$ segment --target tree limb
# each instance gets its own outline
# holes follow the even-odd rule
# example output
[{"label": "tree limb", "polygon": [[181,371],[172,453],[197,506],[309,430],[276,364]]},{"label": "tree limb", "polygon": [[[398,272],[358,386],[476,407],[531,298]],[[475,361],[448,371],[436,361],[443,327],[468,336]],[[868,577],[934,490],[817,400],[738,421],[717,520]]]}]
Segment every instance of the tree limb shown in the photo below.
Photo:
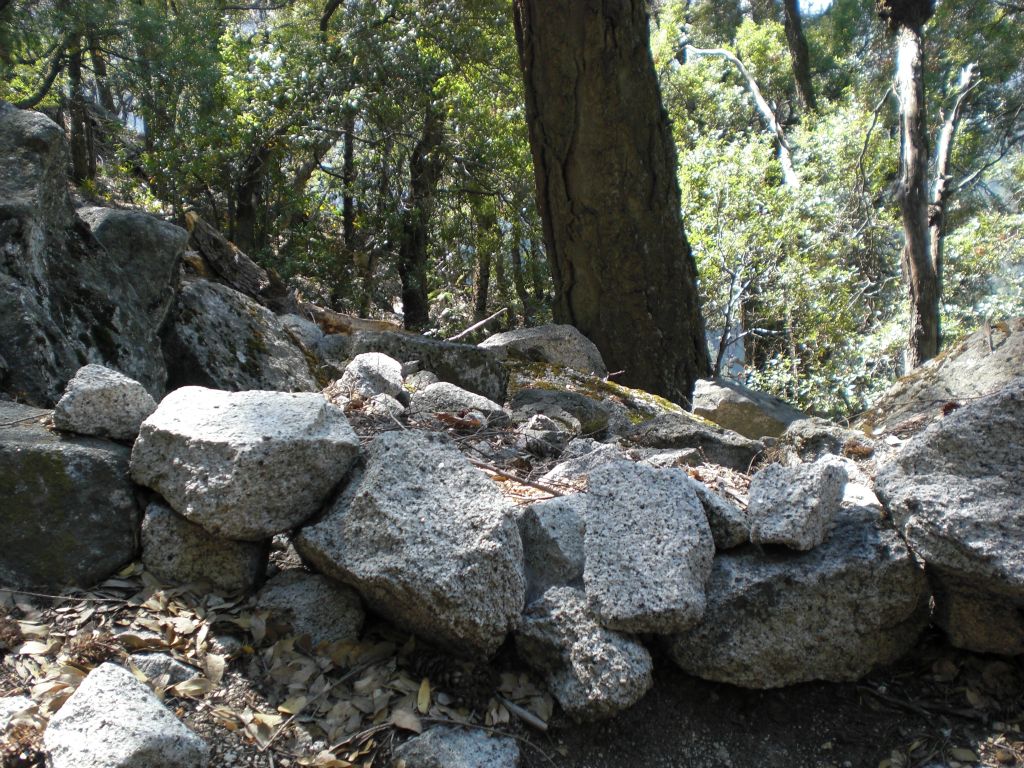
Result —
[{"label": "tree limb", "polygon": [[47,95],[57,77],[63,69],[65,61],[65,44],[63,43],[57,46],[50,61],[47,74],[37,91],[29,97],[13,104],[20,109],[31,109],[38,105]]}]

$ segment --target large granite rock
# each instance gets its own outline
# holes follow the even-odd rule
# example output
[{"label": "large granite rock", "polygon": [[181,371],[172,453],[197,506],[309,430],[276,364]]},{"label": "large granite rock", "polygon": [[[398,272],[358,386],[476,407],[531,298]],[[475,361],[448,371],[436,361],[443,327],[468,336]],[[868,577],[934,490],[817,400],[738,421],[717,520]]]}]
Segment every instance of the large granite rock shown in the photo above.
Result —
[{"label": "large granite rock", "polygon": [[639,641],[625,634],[601,627],[589,609],[583,591],[567,587],[554,587],[527,607],[516,635],[516,645],[520,655],[528,664],[545,675],[549,689],[564,710],[577,721],[592,720],[610,716],[635,704],[652,686],[652,661],[649,652]]},{"label": "large granite rock", "polygon": [[128,473],[129,448],[115,443],[94,438],[59,436],[42,424],[51,412],[0,400],[0,585],[52,590],[70,586],[87,587],[115,572],[136,555],[140,512]]},{"label": "large granite rock", "polygon": [[750,485],[747,515],[750,525],[750,541],[756,544],[780,544],[798,550],[808,550],[822,543],[829,535],[834,517],[839,511],[847,478],[846,469],[838,462],[829,456],[814,463],[789,467],[778,464],[768,465],[753,476]]},{"label": "large granite rock", "polygon": [[43,743],[48,755],[47,765],[58,768],[200,768],[209,763],[209,746],[177,719],[146,686],[125,669],[112,663],[105,663],[93,670],[51,719],[44,733]]},{"label": "large granite rock", "polygon": [[668,633],[685,629],[700,621],[705,605],[704,585],[716,550],[704,510],[686,474],[676,469],[658,470],[630,463],[620,463],[600,468],[590,474],[586,517],[584,583],[590,607],[604,627],[626,631]]},{"label": "large granite rock", "polygon": [[139,382],[103,366],[91,364],[81,368],[71,380],[54,409],[54,424],[59,429],[92,436],[107,437],[118,440],[132,441],[137,437],[142,421],[156,409],[156,402]]},{"label": "large granite rock", "polygon": [[465,729],[449,726],[439,726],[430,729],[395,748],[391,768],[517,768],[520,764],[520,751],[517,741],[512,737],[492,734],[476,729]]},{"label": "large granite rock", "polygon": [[256,390],[313,391],[318,389],[305,356],[274,314],[251,298],[225,285],[204,280],[194,280],[182,286],[173,308],[171,321],[164,338],[164,347],[169,369],[170,388],[193,385],[231,391]]},{"label": "large granite rock", "polygon": [[875,489],[914,550],[925,560],[936,596],[936,619],[957,646],[981,652],[1024,654],[1024,517],[1021,513],[1024,482],[1024,378],[1019,378],[998,393],[969,404],[936,423],[909,441],[901,451],[878,471]]},{"label": "large granite rock", "polygon": [[522,545],[511,506],[491,482],[440,435],[395,430],[380,435],[369,445],[366,470],[343,494],[321,522],[303,529],[294,541],[299,552],[321,572],[354,586],[375,611],[453,652],[466,655],[489,655],[495,651],[515,624],[523,606],[525,586]]},{"label": "large granite rock", "polygon": [[508,373],[499,355],[494,351],[470,345],[441,341],[411,334],[366,331],[350,334],[329,334],[317,345],[315,353],[328,374],[340,376],[346,362],[360,353],[381,352],[403,363],[418,361],[421,368],[433,372],[442,381],[446,381],[497,402],[504,402],[508,380]]},{"label": "large granite rock", "polygon": [[132,452],[131,472],[136,481],[159,492],[175,510],[212,533],[230,538],[254,542],[295,527],[320,510],[359,455],[359,441],[341,410],[316,393],[250,392],[233,393],[186,386],[169,394],[144,424]]},{"label": "large granite rock", "polygon": [[573,326],[550,324],[531,328],[522,328],[494,335],[479,344],[482,348],[498,350],[507,355],[529,361],[550,363],[574,369],[583,373],[606,377],[608,372],[597,346]]},{"label": "large granite rock", "polygon": [[173,298],[173,278],[187,239],[186,231],[141,213],[97,208],[74,211],[67,191],[66,156],[62,130],[42,114],[0,103],[0,362],[0,390],[37,405],[53,405],[76,370],[88,362],[105,364],[141,382],[156,397],[164,392],[166,373],[158,335]]},{"label": "large granite rock", "polygon": [[821,546],[803,554],[780,549],[762,552],[751,546],[717,555],[707,587],[707,607],[701,624],[672,638],[669,651],[674,659],[688,674],[750,688],[774,688],[812,680],[846,681],[858,679],[877,666],[893,662],[913,646],[927,621],[928,594],[924,572],[896,531],[881,524],[875,511],[858,508],[842,511],[832,536]]},{"label": "large granite rock", "polygon": [[627,441],[639,447],[661,449],[695,449],[704,461],[724,466],[742,472],[747,472],[753,459],[764,447],[761,443],[708,423],[687,413],[672,413],[661,415],[635,426],[624,435]]},{"label": "large granite rock", "polygon": [[517,521],[523,546],[525,570],[527,582],[527,601],[535,599],[553,586],[574,584],[582,579],[585,555],[584,551],[585,517],[589,502],[583,493],[540,501],[525,507],[519,514]]},{"label": "large granite rock", "polygon": [[803,413],[779,398],[750,389],[734,381],[702,379],[696,382],[693,397],[693,413],[748,438],[777,437],[794,421],[805,418]]}]

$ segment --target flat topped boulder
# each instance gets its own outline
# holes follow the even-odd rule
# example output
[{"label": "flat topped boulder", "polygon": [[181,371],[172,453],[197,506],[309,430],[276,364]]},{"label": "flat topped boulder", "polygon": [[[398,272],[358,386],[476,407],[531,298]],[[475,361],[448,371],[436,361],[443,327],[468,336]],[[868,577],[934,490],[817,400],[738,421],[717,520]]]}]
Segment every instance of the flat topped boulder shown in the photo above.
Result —
[{"label": "flat topped boulder", "polygon": [[169,394],[144,424],[132,452],[132,477],[138,482],[159,492],[177,512],[213,533],[239,540],[258,540],[295,527],[320,510],[359,455],[359,441],[340,408],[327,402],[321,394],[254,391],[232,393],[187,386]]},{"label": "flat topped boulder", "polygon": [[764,447],[761,442],[748,439],[735,432],[721,428],[689,413],[666,413],[635,426],[624,435],[626,441],[643,448],[668,449],[694,449],[704,461],[721,465],[742,472],[746,472],[754,458]]},{"label": "flat topped boulder", "polygon": [[779,437],[791,423],[807,416],[781,399],[765,393],[750,389],[736,382],[723,379],[703,379],[696,382],[693,397],[693,413],[751,439],[758,439],[766,436]]},{"label": "flat topped boulder", "polygon": [[294,542],[299,552],[321,572],[354,586],[376,612],[461,656],[488,655],[496,651],[517,621],[524,603],[525,583],[522,544],[511,505],[485,475],[470,464],[455,446],[437,434],[394,430],[380,435],[369,445],[366,470],[345,491],[322,521],[301,531]]},{"label": "flat topped boulder", "polygon": [[497,350],[529,361],[546,362],[574,369],[583,373],[606,376],[608,372],[599,350],[594,343],[572,325],[549,324],[531,328],[522,328],[493,335],[479,345],[484,348]]}]

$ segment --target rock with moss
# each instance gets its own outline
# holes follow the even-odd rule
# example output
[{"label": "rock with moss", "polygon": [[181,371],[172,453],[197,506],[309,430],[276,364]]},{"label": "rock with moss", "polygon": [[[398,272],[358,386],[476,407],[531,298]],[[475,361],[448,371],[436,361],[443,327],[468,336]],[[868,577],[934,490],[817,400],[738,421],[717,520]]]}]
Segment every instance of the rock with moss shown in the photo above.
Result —
[{"label": "rock with moss", "polygon": [[779,398],[746,387],[736,382],[723,379],[702,379],[697,381],[694,389],[692,407],[693,413],[748,438],[779,437],[792,422],[806,417],[803,413]]},{"label": "rock with moss", "polygon": [[317,384],[306,357],[273,313],[247,296],[225,285],[203,280],[194,280],[183,285],[176,300],[164,342],[171,388],[193,385],[229,391],[270,390],[293,392],[318,390]]},{"label": "rock with moss", "polygon": [[595,344],[572,325],[549,324],[530,328],[521,328],[491,336],[478,346],[500,351],[504,354],[524,360],[537,362],[541,361],[573,369],[585,374],[593,374],[600,377],[606,376],[608,372],[601,355]]},{"label": "rock with moss", "polygon": [[24,588],[55,590],[67,587],[89,587],[114,573],[136,555],[140,511],[129,475],[129,449],[117,443],[95,438],[60,435],[45,426],[52,412],[0,400],[0,542],[0,584]]},{"label": "rock with moss", "polygon": [[609,421],[609,412],[600,402],[576,392],[536,388],[525,388],[516,392],[510,403],[513,423],[521,423],[536,415],[543,415],[562,425],[564,431],[573,436],[588,435],[586,436],[602,435],[607,429]]}]

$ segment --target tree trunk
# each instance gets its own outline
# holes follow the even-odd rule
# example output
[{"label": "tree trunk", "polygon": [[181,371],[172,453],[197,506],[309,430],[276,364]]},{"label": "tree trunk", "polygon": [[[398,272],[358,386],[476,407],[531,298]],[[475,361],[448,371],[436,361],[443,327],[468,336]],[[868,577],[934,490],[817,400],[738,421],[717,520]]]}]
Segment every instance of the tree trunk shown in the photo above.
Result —
[{"label": "tree trunk", "polygon": [[94,155],[92,151],[91,124],[86,107],[84,87],[82,80],[82,52],[79,44],[76,40],[70,53],[68,66],[69,82],[69,106],[70,132],[69,143],[72,166],[72,178],[77,184],[95,177],[96,167]]},{"label": "tree trunk", "polygon": [[235,215],[232,227],[232,240],[242,251],[253,256],[262,244],[258,223],[263,203],[263,188],[266,175],[270,167],[272,150],[264,144],[254,149],[245,162],[242,173],[235,190]]},{"label": "tree trunk", "polygon": [[116,116],[116,110],[113,95],[109,87],[106,56],[100,49],[99,43],[93,34],[89,36],[90,58],[93,70],[98,102],[108,114],[107,117]]},{"label": "tree trunk", "polygon": [[433,201],[442,170],[440,151],[444,138],[444,117],[439,105],[430,103],[426,111],[421,135],[410,157],[410,184],[408,197],[403,216],[402,239],[399,251],[399,274],[401,280],[404,324],[407,329],[420,330],[429,324],[429,301],[427,277],[429,225],[433,207]]},{"label": "tree trunk", "polygon": [[355,173],[354,150],[356,113],[352,108],[345,112],[343,119],[343,167],[342,172],[343,194],[342,204],[343,216],[343,237],[345,246],[350,250],[355,248],[355,200],[354,193]]},{"label": "tree trunk", "polygon": [[527,326],[532,325],[532,302],[526,284],[522,260],[521,239],[522,234],[520,225],[516,221],[513,225],[511,243],[511,261],[513,281],[516,293],[522,308],[523,323]]},{"label": "tree trunk", "polygon": [[525,87],[530,139],[546,248],[556,288],[554,314],[556,321],[575,325],[597,345],[610,369],[624,371],[621,381],[688,405],[696,379],[708,374],[710,366],[696,283],[696,266],[682,227],[675,151],[650,52],[648,20],[644,0],[514,0],[515,23]]},{"label": "tree trunk", "polygon": [[802,23],[797,0],[783,0],[784,22],[785,31],[796,85],[798,98],[803,108],[808,111],[816,111],[817,107],[810,70],[809,50],[803,30]]}]

